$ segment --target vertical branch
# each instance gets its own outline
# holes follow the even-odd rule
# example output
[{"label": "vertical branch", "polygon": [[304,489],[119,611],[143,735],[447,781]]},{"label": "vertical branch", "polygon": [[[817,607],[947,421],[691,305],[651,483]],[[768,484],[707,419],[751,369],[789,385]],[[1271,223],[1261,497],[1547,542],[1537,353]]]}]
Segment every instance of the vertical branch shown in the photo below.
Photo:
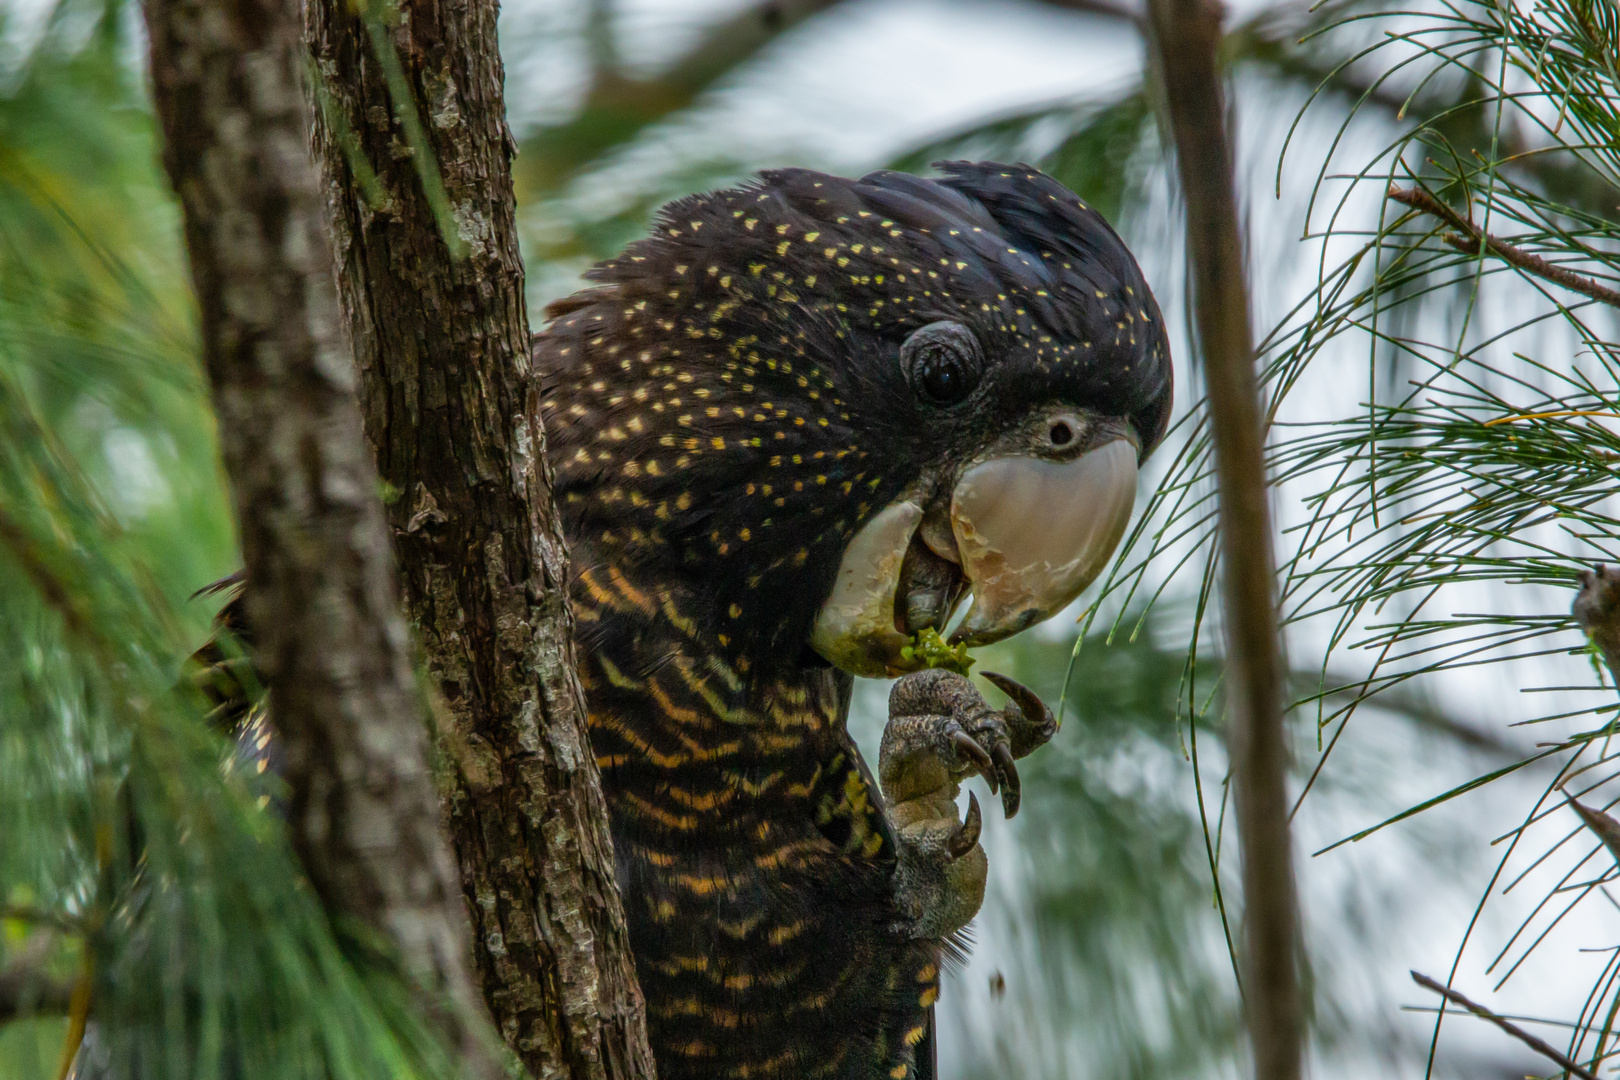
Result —
[{"label": "vertical branch", "polygon": [[[405,601],[448,713],[449,823],[474,921],[478,977],[497,1026],[532,1075],[587,1080],[633,1080],[653,1076],[642,1005],[616,883],[606,806],[586,730],[566,596],[566,555],[551,499],[518,249],[495,0],[460,3],[308,0],[308,34],[324,105],[316,132],[330,206],[341,301],[355,347],[366,431],[393,499],[388,507]],[[419,168],[429,154],[439,170],[426,184]]]},{"label": "vertical branch", "polygon": [[1198,332],[1203,354],[1220,497],[1219,526],[1223,560],[1222,592],[1227,636],[1233,770],[1242,854],[1245,1001],[1257,1080],[1296,1080],[1301,1074],[1303,1016],[1297,953],[1299,934],[1286,790],[1288,754],[1283,725],[1282,678],[1262,427],[1231,154],[1216,56],[1221,37],[1221,8],[1215,0],[1149,0],[1149,22],[1176,148],[1187,217],[1187,236]]},{"label": "vertical branch", "polygon": [[302,31],[296,0],[151,0],[146,4],[155,102],[164,132],[164,162],[183,205],[186,238],[225,464],[233,487],[250,589],[248,613],[286,759],[289,828],[308,877],[335,922],[353,921],[382,931],[472,1075],[500,1075],[482,1022],[470,962],[469,928],[431,774],[425,725],[393,579],[393,565],[373,461],[362,434],[351,359],[340,332],[319,183],[308,152]]}]

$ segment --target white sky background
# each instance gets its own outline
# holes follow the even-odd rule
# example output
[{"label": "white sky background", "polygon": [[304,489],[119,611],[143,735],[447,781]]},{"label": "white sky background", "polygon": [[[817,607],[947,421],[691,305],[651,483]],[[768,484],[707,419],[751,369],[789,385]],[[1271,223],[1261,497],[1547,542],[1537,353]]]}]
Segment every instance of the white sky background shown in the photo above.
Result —
[{"label": "white sky background", "polygon": [[[613,201],[615,176],[628,187],[683,153],[721,153],[756,166],[800,164],[853,173],[876,167],[910,146],[979,119],[1039,101],[1084,96],[1107,100],[1139,79],[1143,57],[1134,33],[1117,23],[1014,0],[858,0],[795,31],[726,82],[692,115],[654,134],[595,180],[588,198]],[[1430,1020],[1399,1007],[1433,1002],[1407,980],[1408,967],[1445,978],[1461,932],[1498,853],[1486,844],[1515,824],[1548,774],[1542,772],[1493,787],[1353,846],[1301,864],[1302,888],[1321,978],[1348,1014],[1327,1022],[1361,1034],[1321,1049],[1311,1067],[1314,1077],[1362,1075],[1371,1070],[1419,1076]],[[994,881],[979,925],[976,957],[950,988],[941,1011],[943,1072],[949,1078],[991,1046],[999,1026],[1014,1022],[1025,1042],[1018,1065],[1025,1076],[1088,1077],[1084,1039],[1064,1030],[1036,1032],[999,1010],[1015,1000],[1020,973],[1043,961],[1015,934],[1026,866],[1016,828],[1006,828],[982,789]],[[1299,244],[1304,185],[1326,147],[1327,133],[1309,127],[1293,152],[1281,203],[1270,197],[1278,151],[1299,100],[1251,77],[1238,90],[1240,170],[1249,191],[1256,326],[1267,328],[1314,282],[1316,248]],[[1416,736],[1407,725],[1370,709],[1341,744],[1339,763],[1296,820],[1301,852],[1309,852],[1477,773],[1482,761]],[[1602,956],[1577,952],[1615,941],[1620,919],[1590,901],[1555,932],[1499,996],[1483,966],[1539,892],[1527,882],[1514,897],[1494,899],[1458,974],[1458,985],[1504,1011],[1573,1018]],[[503,16],[511,114],[516,130],[567,114],[582,89],[578,6],[535,0],[513,0]],[[691,44],[696,28],[744,6],[736,0],[623,0],[619,5],[621,54],[634,69],[653,70]],[[1547,701],[1523,702],[1516,679],[1543,684],[1581,680],[1541,666],[1492,669],[1435,683],[1449,712],[1489,727],[1545,709]],[[1166,243],[1177,209],[1162,195],[1125,227],[1174,328],[1184,326],[1177,251]],[[1508,1060],[1540,1068],[1513,1045],[1472,1020],[1450,1021],[1440,1054],[1453,1070],[1475,1074]],[[1308,414],[1338,415],[1349,395],[1364,401],[1365,385],[1346,387],[1321,369],[1297,398]],[[853,726],[874,761],[887,684],[862,683]],[[1359,164],[1388,133],[1362,132],[1340,160]],[[1165,798],[1190,798],[1190,771],[1163,778]],[[1306,630],[1291,640],[1296,658],[1320,654],[1319,634]],[[1185,336],[1176,342],[1182,406],[1190,384]],[[1300,492],[1281,492],[1279,521],[1298,521]],[[999,970],[1013,987],[1002,1004],[988,994],[988,978]],[[567,274],[543,284],[547,296],[570,291],[574,280]],[[1528,610],[1569,597],[1516,597]],[[1218,791],[1218,769],[1205,782]]]}]

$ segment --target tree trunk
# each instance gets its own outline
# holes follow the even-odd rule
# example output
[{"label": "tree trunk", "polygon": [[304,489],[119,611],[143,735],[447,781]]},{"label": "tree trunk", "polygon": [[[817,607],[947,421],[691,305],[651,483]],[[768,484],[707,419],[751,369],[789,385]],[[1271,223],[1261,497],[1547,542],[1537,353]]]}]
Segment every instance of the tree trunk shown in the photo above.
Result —
[{"label": "tree trunk", "polygon": [[529,336],[509,168],[514,145],[506,124],[494,0],[451,5],[409,0],[396,10],[332,0],[309,0],[307,12],[321,105],[316,133],[333,219],[341,299],[355,345],[366,431],[394,500],[389,507],[406,602],[449,714],[447,750],[455,765],[447,813],[475,926],[475,960],[487,1002],[506,1040],[536,1077],[640,1078],[653,1076],[640,993],[629,952],[600,783],[587,735],[565,594],[566,555],[550,499],[551,480],[529,359]]},{"label": "tree trunk", "polygon": [[304,50],[296,0],[148,0],[147,9],[155,99],[165,138],[164,162],[183,204],[186,239],[201,317],[203,349],[241,529],[255,657],[266,676],[291,792],[287,823],[307,874],[329,912],[385,931],[471,1075],[500,1075],[480,1012],[469,959],[469,928],[441,824],[423,715],[393,579],[392,557],[373,462],[364,440],[354,392],[354,369],[340,332],[318,181],[307,147]]}]

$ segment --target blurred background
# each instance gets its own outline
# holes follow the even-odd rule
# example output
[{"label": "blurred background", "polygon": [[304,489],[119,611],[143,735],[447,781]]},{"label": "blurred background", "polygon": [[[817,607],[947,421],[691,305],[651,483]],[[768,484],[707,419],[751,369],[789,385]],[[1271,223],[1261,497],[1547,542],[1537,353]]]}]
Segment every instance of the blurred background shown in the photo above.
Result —
[{"label": "blurred background", "polygon": [[[789,164],[849,174],[958,157],[1032,161],[1108,215],[1137,254],[1176,335],[1179,428],[1144,476],[1144,524],[1111,579],[1064,616],[978,657],[1065,706],[1063,730],[1026,768],[1024,809],[1011,824],[986,813],[992,880],[968,963],[949,977],[938,1019],[944,1077],[1071,1080],[1241,1075],[1240,999],[1230,954],[1239,903],[1219,699],[1219,614],[1207,590],[1208,495],[1187,326],[1178,196],[1164,154],[1144,42],[1125,0],[1119,0],[696,0],[510,0],[501,27],[531,312],[579,287],[581,271],[638,236],[665,200]],[[1569,621],[1569,571],[1610,548],[1540,520],[1495,529],[1466,552],[1497,569],[1465,574],[1426,538],[1401,551],[1441,574],[1385,587],[1342,575],[1399,545],[1377,514],[1328,527],[1353,449],[1343,426],[1444,368],[1460,387],[1539,400],[1614,328],[1598,315],[1587,338],[1558,318],[1570,299],[1506,283],[1446,292],[1429,278],[1401,280],[1407,302],[1376,322],[1335,287],[1361,295],[1372,262],[1333,276],[1383,225],[1381,190],[1414,103],[1440,124],[1458,161],[1527,129],[1473,107],[1480,85],[1454,68],[1424,82],[1422,41],[1355,57],[1421,18],[1372,7],[1242,3],[1230,9],[1227,49],[1257,337],[1268,335],[1279,421],[1277,517],[1283,532],[1301,790],[1295,821],[1314,1005],[1311,1076],[1420,1075],[1430,1069],[1472,1080],[1546,1072],[1547,1066],[1476,1019],[1449,1019],[1434,1044],[1434,999],[1407,979],[1412,968],[1456,984],[1501,1011],[1558,1020],[1538,1032],[1562,1046],[1576,1024],[1609,1023],[1620,909],[1601,888],[1614,871],[1546,792],[1567,757],[1550,756],[1341,848],[1328,846],[1583,730],[1614,703]],[[145,86],[139,7],[119,0],[0,0],[0,358],[8,450],[21,476],[37,443],[74,468],[104,514],[83,527],[172,611],[171,640],[202,642],[213,607],[189,594],[238,565],[201,371],[175,204],[160,170]],[[61,1021],[0,1025],[0,1079],[54,1076]],[[1521,182],[1613,216],[1613,181],[1551,166]],[[887,685],[862,682],[851,727],[874,762]],[[0,649],[23,654],[39,629],[14,611]],[[0,695],[0,782],[23,758],[3,741],[13,697]],[[30,810],[0,795],[0,848]],[[0,902],[35,903],[15,875],[0,878]],[[17,949],[30,931],[21,919],[0,919],[0,940]],[[1539,576],[1515,568],[1514,543],[1541,559]],[[1353,712],[1374,672],[1399,673]],[[1518,355],[1544,366],[1503,374],[1501,359]],[[1585,508],[1607,505],[1602,476]]]}]

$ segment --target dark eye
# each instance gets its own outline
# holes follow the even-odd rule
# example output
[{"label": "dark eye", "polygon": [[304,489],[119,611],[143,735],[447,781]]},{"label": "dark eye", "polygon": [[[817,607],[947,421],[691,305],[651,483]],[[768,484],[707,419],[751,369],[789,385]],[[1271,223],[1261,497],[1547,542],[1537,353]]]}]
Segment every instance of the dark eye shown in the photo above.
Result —
[{"label": "dark eye", "polygon": [[977,341],[969,330],[957,322],[941,321],[924,326],[913,333],[902,346],[901,359],[912,387],[927,401],[940,406],[952,405],[964,400],[978,384],[983,367]]},{"label": "dark eye", "polygon": [[940,404],[953,404],[963,399],[971,391],[971,384],[958,358],[943,350],[938,350],[930,353],[919,360],[916,371],[916,378],[919,387],[928,398]]}]

